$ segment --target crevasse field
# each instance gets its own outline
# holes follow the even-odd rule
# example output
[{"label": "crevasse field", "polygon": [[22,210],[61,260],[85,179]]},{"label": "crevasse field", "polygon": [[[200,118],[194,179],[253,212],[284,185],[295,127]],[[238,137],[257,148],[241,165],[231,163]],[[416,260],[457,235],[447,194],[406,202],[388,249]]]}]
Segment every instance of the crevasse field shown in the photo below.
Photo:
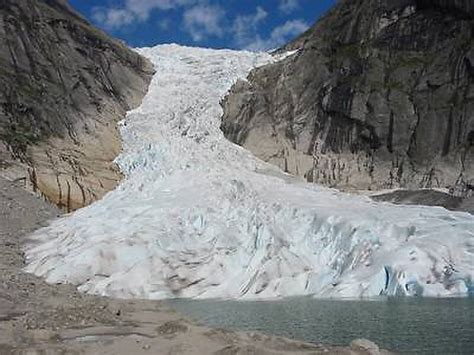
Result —
[{"label": "crevasse field", "polygon": [[329,189],[304,183],[255,158],[247,151],[227,141],[219,128],[222,111],[219,102],[236,80],[245,77],[252,68],[275,60],[269,54],[180,47],[176,45],[163,45],[139,50],[154,62],[157,72],[142,106],[130,112],[121,126],[124,148],[117,162],[126,177],[119,187],[94,204],[56,221],[35,233],[26,247],[27,271],[46,278],[51,283],[74,283],[83,292],[123,298],[231,298],[240,299],[275,298],[298,295],[314,295],[320,297],[371,297],[382,295],[454,296],[474,293],[474,215],[451,212],[441,208],[396,206],[372,202],[368,198],[348,195]]}]

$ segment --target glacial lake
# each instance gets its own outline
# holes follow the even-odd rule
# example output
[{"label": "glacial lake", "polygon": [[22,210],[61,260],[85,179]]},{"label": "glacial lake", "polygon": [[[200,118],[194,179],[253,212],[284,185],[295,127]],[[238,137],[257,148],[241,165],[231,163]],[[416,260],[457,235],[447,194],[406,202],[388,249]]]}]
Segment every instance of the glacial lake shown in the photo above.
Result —
[{"label": "glacial lake", "polygon": [[228,301],[212,300],[200,301],[178,300],[168,301],[169,305],[186,316],[208,326],[239,330],[260,331],[268,334],[284,336],[309,342],[333,345],[347,345],[356,338],[368,338],[382,347],[403,354],[474,354],[474,298],[431,299],[395,298],[369,301],[333,300],[322,300],[305,297],[274,301]]}]

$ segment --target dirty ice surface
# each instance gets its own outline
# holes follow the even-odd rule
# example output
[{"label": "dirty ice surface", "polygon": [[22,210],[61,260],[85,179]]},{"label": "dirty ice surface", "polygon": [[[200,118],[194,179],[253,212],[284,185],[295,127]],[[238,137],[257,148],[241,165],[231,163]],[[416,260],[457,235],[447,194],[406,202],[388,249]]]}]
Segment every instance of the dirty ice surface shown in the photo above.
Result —
[{"label": "dirty ice surface", "polygon": [[269,54],[181,47],[176,45],[163,45],[139,50],[154,62],[157,72],[141,107],[131,112],[121,125],[123,151],[116,161],[126,177],[119,187],[94,204],[58,220],[35,233],[26,247],[27,270],[53,283],[68,282],[77,285],[83,292],[125,298],[209,298],[262,299],[301,295],[314,295],[320,297],[371,297],[381,295],[408,295],[437,296],[467,295],[473,292],[474,217],[466,213],[454,213],[441,208],[402,206],[371,202],[367,197],[350,196],[330,189],[303,183],[258,160],[247,151],[227,141],[219,129],[222,112],[219,102],[238,78],[244,78],[252,68],[275,60]]}]

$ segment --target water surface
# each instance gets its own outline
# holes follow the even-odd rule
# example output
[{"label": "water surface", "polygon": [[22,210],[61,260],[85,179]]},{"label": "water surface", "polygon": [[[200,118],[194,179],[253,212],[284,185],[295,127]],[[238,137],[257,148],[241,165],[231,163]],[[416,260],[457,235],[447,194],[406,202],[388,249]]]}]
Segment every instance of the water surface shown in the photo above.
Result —
[{"label": "water surface", "polygon": [[454,299],[421,299],[395,298],[373,301],[350,301],[320,300],[305,297],[276,301],[241,302],[235,301],[192,301],[178,300],[170,301],[171,306],[188,316],[209,326],[243,330],[252,330],[304,340],[309,342],[336,345],[347,345],[355,338],[366,338],[378,343],[381,347],[401,353],[432,354],[474,354],[474,298]]}]

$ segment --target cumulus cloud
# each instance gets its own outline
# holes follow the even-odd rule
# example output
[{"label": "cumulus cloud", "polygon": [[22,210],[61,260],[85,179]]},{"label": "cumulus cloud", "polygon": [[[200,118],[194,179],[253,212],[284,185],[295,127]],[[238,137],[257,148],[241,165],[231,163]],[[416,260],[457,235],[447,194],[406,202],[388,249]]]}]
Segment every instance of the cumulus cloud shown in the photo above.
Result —
[{"label": "cumulus cloud", "polygon": [[279,7],[278,7],[280,11],[287,14],[292,12],[296,10],[299,6],[299,1],[297,0],[280,0],[279,3]]},{"label": "cumulus cloud", "polygon": [[154,10],[167,10],[195,4],[198,0],[126,0],[123,6],[110,8],[101,6],[92,8],[92,16],[95,21],[107,28],[112,29],[118,28],[138,22],[143,22],[149,19],[150,13]]},{"label": "cumulus cloud", "polygon": [[270,39],[270,43],[273,45],[270,48],[282,45],[287,41],[306,31],[309,27],[307,23],[302,20],[291,20],[278,27],[274,28],[271,34]]},{"label": "cumulus cloud", "polygon": [[147,20],[151,12],[156,9],[163,10],[168,10],[183,6],[190,5],[196,2],[196,0],[126,0],[126,7],[137,15],[140,18],[138,19]]},{"label": "cumulus cloud", "polygon": [[113,8],[107,9],[97,7],[93,9],[92,16],[94,20],[102,25],[107,28],[114,28],[119,27],[133,23],[136,19],[133,13],[125,9],[119,9]]},{"label": "cumulus cloud", "polygon": [[258,26],[267,18],[268,14],[262,7],[257,7],[254,14],[244,15],[240,15],[235,18],[233,27],[234,39],[237,45],[238,46],[243,48],[247,46],[251,42],[255,41],[258,31]]},{"label": "cumulus cloud", "polygon": [[309,25],[302,20],[296,19],[298,20],[289,20],[282,25],[274,28],[268,38],[264,38],[255,30],[253,37],[249,36],[244,38],[244,42],[241,38],[237,38],[237,42],[241,48],[253,51],[258,51],[276,49],[291,39],[302,33],[308,29]]},{"label": "cumulus cloud", "polygon": [[219,6],[213,6],[205,4],[200,4],[188,9],[183,12],[183,22],[185,30],[191,35],[192,39],[196,42],[200,41],[210,36],[217,37],[222,37],[224,33],[224,30],[222,26],[222,22],[225,16],[225,11]]},{"label": "cumulus cloud", "polygon": [[[223,7],[213,0],[122,0],[121,6],[111,7],[100,6],[93,8],[92,18],[104,28],[112,30],[147,21],[154,10],[166,11],[180,8],[182,12],[182,30],[188,33],[193,41],[199,42],[211,37],[227,37],[237,48],[252,50],[267,50],[276,48],[305,30],[309,27],[303,20],[289,20],[284,24],[273,29],[267,37],[261,35],[261,30],[269,14],[263,7],[257,6],[252,14],[236,15],[232,20],[228,17]],[[279,0],[279,7],[275,10],[287,13],[295,10],[299,5],[298,0]],[[165,31],[170,30],[170,20],[162,17],[156,24],[160,30]]]},{"label": "cumulus cloud", "polygon": [[168,31],[171,27],[171,21],[168,19],[163,19],[159,21],[158,20],[157,26],[158,24],[158,28],[162,31]]}]

